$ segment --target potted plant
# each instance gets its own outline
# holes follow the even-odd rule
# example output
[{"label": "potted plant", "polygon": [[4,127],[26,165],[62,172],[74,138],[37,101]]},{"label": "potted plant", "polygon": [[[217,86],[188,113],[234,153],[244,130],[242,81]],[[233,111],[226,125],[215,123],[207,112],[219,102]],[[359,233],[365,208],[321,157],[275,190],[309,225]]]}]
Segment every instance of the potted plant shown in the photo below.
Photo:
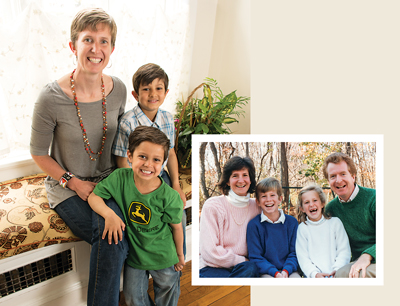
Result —
[{"label": "potted plant", "polygon": [[[245,112],[241,108],[249,102],[250,98],[242,96],[237,97],[236,90],[224,96],[216,80],[210,78],[206,78],[204,82],[195,88],[188,97],[185,102],[178,100],[177,105],[175,119],[176,136],[175,143],[175,150],[177,155],[180,171],[190,170],[191,166],[191,155],[192,151],[191,140],[191,134],[228,134],[232,132],[227,125],[238,121],[239,116]],[[203,89],[203,98],[194,97],[195,92],[201,88]]]}]

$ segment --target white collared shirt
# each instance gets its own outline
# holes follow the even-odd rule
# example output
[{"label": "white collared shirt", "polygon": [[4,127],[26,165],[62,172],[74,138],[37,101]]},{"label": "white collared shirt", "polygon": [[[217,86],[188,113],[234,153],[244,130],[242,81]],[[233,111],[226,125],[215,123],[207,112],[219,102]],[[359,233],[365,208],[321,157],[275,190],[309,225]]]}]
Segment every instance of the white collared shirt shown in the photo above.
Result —
[{"label": "white collared shirt", "polygon": [[275,222],[274,222],[267,217],[262,211],[261,214],[261,222],[267,221],[266,222],[274,224],[279,223],[280,223],[284,224],[286,217],[285,219],[285,214],[284,214],[282,209],[278,209],[278,210],[280,214],[280,215],[279,219]]},{"label": "white collared shirt", "polygon": [[354,200],[357,195],[359,191],[359,187],[356,183],[355,186],[355,187],[353,191],[353,192],[347,201],[342,200],[339,196],[338,198],[341,203],[346,203],[351,201]]}]

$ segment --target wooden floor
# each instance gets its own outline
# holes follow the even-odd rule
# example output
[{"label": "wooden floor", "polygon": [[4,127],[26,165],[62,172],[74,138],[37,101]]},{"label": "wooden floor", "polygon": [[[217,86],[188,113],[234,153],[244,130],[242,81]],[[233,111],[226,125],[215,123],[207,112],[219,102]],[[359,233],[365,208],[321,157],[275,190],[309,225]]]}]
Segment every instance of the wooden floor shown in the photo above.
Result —
[{"label": "wooden floor", "polygon": [[[246,306],[250,305],[250,286],[191,286],[191,261],[185,264],[181,279],[181,292],[178,304],[178,306],[210,305],[215,306],[219,305]],[[149,294],[154,299],[154,294],[152,281],[150,278],[149,283]],[[122,294],[121,301],[121,306],[126,306],[124,299]]]}]

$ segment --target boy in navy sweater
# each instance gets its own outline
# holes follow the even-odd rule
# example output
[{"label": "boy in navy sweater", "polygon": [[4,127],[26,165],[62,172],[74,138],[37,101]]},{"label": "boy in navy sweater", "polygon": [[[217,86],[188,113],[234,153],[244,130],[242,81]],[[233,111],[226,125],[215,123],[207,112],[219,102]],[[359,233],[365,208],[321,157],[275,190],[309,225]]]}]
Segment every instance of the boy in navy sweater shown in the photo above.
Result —
[{"label": "boy in navy sweater", "polygon": [[257,184],[256,189],[256,201],[262,210],[261,214],[252,219],[248,224],[247,231],[247,243],[249,260],[253,261],[257,264],[261,277],[289,278],[300,277],[297,271],[298,267],[298,263],[295,250],[295,246],[298,223],[296,219],[292,216],[284,214],[279,207],[283,198],[282,193],[282,188],[278,180],[272,177],[264,179]]}]

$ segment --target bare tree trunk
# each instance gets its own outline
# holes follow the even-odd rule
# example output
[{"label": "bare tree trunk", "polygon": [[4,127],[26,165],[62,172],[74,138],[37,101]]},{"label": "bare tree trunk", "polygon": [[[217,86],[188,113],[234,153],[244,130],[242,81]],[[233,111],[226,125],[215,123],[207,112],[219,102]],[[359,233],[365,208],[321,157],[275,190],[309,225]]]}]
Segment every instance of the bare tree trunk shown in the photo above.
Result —
[{"label": "bare tree trunk", "polygon": [[247,141],[245,144],[246,151],[245,149],[246,153],[246,157],[249,157],[249,144]]},{"label": "bare tree trunk", "polygon": [[230,143],[232,150],[230,154],[228,159],[229,159],[233,156],[236,149],[233,145],[233,144],[231,141]]},{"label": "bare tree trunk", "polygon": [[346,154],[351,157],[351,152],[352,152],[351,148],[352,150],[351,145],[351,144],[352,143],[348,142],[346,144]]},{"label": "bare tree trunk", "polygon": [[214,158],[214,162],[217,170],[218,178],[218,182],[221,177],[222,174],[221,169],[220,163],[218,157],[218,153],[214,142],[210,142],[211,151],[212,151]]},{"label": "bare tree trunk", "polygon": [[355,156],[357,157],[359,169],[362,171],[358,171],[358,177],[361,178],[361,183],[358,181],[355,183],[360,184],[362,185],[360,186],[366,186],[365,183],[364,178],[363,163],[360,158],[358,150],[354,147]]},{"label": "bare tree trunk", "polygon": [[[282,168],[281,175],[281,183],[283,187],[289,187],[289,186],[288,165],[286,153],[286,143],[282,142],[281,143],[281,170]],[[288,206],[289,200],[289,189],[283,189],[284,193],[284,204],[285,202]]]},{"label": "bare tree trunk", "polygon": [[200,158],[200,168],[201,166],[200,174],[201,186],[203,194],[206,200],[210,197],[206,186],[205,177],[205,153],[206,147],[208,143],[206,142],[202,142],[204,143],[201,143],[199,152]]},{"label": "bare tree trunk", "polygon": [[257,182],[259,181],[262,173],[263,162],[265,158],[268,154],[269,152],[267,151],[262,157],[261,159],[258,177],[257,178]]}]

